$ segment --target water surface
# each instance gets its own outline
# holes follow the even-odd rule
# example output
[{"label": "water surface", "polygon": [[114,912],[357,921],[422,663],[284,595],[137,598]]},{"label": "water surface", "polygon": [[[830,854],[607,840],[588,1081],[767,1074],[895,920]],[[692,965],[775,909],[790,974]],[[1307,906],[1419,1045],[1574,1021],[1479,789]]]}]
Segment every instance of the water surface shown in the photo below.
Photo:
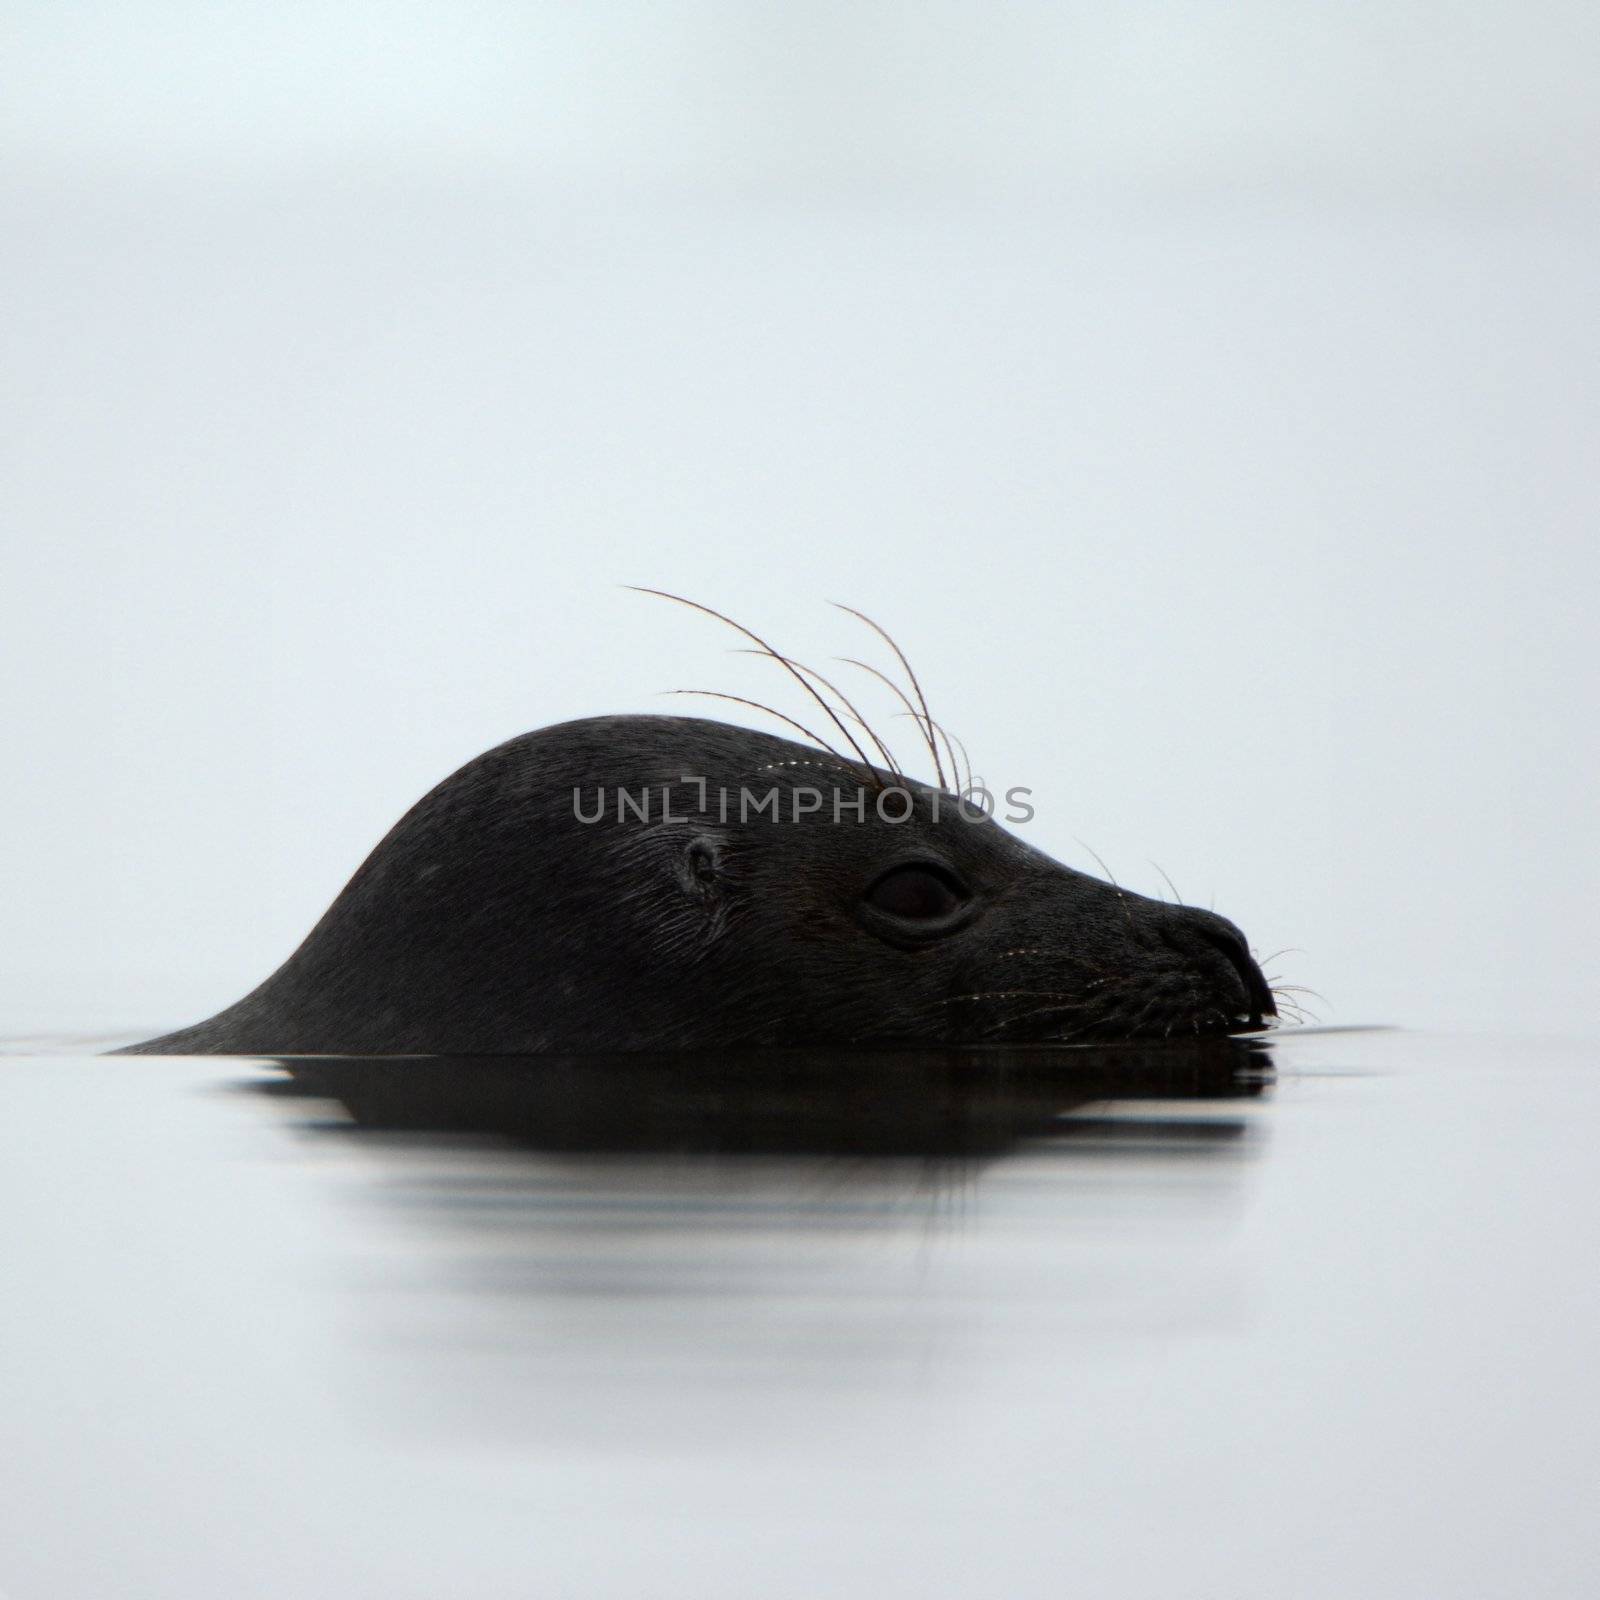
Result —
[{"label": "water surface", "polygon": [[1594,1049],[1548,1042],[1330,1031],[1210,1048],[543,1061],[256,1061],[27,1056],[0,1061],[0,1262],[5,1274],[0,1592],[22,1596],[854,1595],[1579,1595],[1596,1558],[1600,1195],[1591,1146],[1600,1100]]}]

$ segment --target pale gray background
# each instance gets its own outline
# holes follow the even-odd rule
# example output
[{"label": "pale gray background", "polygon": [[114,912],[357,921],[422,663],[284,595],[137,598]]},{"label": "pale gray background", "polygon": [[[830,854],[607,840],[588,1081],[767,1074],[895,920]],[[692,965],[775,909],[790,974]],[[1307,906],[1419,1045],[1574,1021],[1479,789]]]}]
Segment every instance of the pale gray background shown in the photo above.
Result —
[{"label": "pale gray background", "polygon": [[990,779],[1036,788],[1035,843],[1157,893],[1156,861],[1329,997],[1328,1018],[1498,1031],[1482,1040],[1346,1033],[1285,1039],[1269,1100],[1101,1107],[1074,1138],[977,1169],[573,1161],[307,1131],[334,1111],[236,1092],[248,1065],[48,1059],[7,1068],[0,1160],[8,1480],[0,1493],[0,1586],[19,1595],[478,1597],[959,1594],[1420,1600],[1589,1595],[1596,1563],[1594,1047],[1531,1037],[1595,1033],[1596,403],[1600,380],[1600,15],[1591,4],[405,4],[12,4],[0,11],[3,473],[0,1035],[177,1024],[234,998],[286,954],[388,824],[431,782],[493,741],[562,716],[671,705],[655,692],[690,682],[762,695],[780,686],[703,621],[617,589],[626,580],[686,589],[820,658],[862,645],[826,598],[850,599],[895,626]]},{"label": "pale gray background", "polygon": [[1131,885],[1159,893],[1158,860],[1188,897],[1237,917],[1262,949],[1301,947],[1279,970],[1326,993],[1328,1020],[1587,1032],[1596,965],[1595,550],[1600,19],[1591,5],[728,4],[51,6],[11,3],[0,60],[7,327],[0,639],[5,687],[0,1022],[7,1030],[181,1023],[236,997],[287,953],[389,823],[433,781],[492,742],[560,717],[667,706],[655,693],[687,682],[760,695],[779,687],[708,624],[614,586],[654,582],[733,610],[803,656],[856,652],[862,641],[823,601],[846,598],[894,626],[987,777],[1038,791],[1032,841],[1092,870],[1084,839]]}]

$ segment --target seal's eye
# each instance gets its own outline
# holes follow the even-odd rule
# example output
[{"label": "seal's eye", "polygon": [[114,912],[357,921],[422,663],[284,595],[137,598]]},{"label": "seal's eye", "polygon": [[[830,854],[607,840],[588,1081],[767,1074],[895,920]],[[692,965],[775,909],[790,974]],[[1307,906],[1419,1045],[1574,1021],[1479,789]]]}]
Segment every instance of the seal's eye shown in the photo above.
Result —
[{"label": "seal's eye", "polygon": [[878,910],[900,919],[917,922],[937,922],[948,918],[965,904],[969,897],[965,889],[948,873],[937,867],[919,863],[899,866],[884,874],[867,890],[866,901]]}]

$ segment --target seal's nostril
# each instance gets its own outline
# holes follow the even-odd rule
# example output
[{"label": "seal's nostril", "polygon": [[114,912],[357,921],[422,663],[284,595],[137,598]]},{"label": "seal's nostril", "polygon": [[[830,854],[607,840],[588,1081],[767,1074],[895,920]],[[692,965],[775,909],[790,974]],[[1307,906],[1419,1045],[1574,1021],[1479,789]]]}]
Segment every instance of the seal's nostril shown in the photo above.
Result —
[{"label": "seal's nostril", "polygon": [[1265,1017],[1277,1015],[1277,1007],[1270,988],[1260,968],[1251,956],[1244,940],[1232,927],[1219,919],[1194,927],[1194,931],[1207,944],[1221,953],[1231,964],[1241,983],[1250,1007],[1252,1025],[1259,1026]]}]

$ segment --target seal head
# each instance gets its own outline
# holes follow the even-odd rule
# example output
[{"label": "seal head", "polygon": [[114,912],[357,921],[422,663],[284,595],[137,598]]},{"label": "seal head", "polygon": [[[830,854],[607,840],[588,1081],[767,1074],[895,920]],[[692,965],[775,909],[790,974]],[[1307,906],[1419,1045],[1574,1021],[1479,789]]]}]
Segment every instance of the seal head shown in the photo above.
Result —
[{"label": "seal head", "polygon": [[765,733],[695,717],[623,716],[577,720],[520,736],[478,757],[427,794],[391,829],[288,962],[249,995],[209,1020],[132,1048],[141,1053],[345,1054],[680,1050],[706,1047],[1193,1038],[1257,1028],[1276,1011],[1272,994],[1239,929],[1215,913],[1149,899],[1061,865],[947,793]]}]

